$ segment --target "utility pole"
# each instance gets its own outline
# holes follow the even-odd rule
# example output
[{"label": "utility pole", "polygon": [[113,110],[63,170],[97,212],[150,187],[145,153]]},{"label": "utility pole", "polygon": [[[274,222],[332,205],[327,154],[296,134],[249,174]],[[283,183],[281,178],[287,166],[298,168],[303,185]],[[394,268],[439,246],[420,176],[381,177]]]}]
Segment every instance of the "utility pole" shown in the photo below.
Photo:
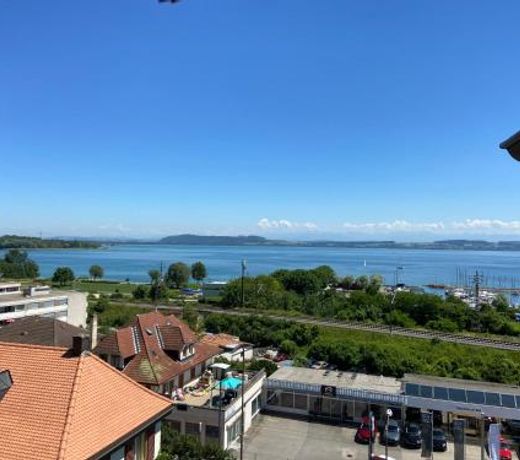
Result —
[{"label": "utility pole", "polygon": [[244,308],[245,302],[244,284],[244,280],[246,269],[246,261],[244,258],[241,263],[241,307]]},{"label": "utility pole", "polygon": [[479,306],[480,288],[482,281],[482,276],[477,270],[474,276],[473,277],[473,282],[475,286],[475,307],[478,308]]},{"label": "utility pole", "polygon": [[240,448],[240,460],[243,460],[244,442],[245,421],[244,416],[244,398],[245,376],[245,347],[243,345],[241,355],[242,353],[242,374],[241,397],[241,425]]}]

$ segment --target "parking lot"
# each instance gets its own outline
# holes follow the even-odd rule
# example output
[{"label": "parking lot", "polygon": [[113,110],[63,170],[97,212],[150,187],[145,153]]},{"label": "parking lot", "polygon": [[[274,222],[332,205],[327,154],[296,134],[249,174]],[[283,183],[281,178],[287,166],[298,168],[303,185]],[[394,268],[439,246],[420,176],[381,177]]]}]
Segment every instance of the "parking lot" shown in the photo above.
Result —
[{"label": "parking lot", "polygon": [[[354,436],[357,429],[331,425],[322,423],[261,414],[256,419],[253,425],[247,433],[244,440],[244,460],[308,460],[321,459],[366,460],[368,455],[368,446],[354,443]],[[387,454],[397,460],[420,460],[420,450],[411,450],[398,447],[389,447]],[[466,460],[480,460],[480,447],[473,445],[466,445]],[[435,460],[444,460],[453,459],[453,446],[450,442],[447,453],[434,453]],[[374,454],[384,454],[384,447],[376,441],[374,445]]]}]

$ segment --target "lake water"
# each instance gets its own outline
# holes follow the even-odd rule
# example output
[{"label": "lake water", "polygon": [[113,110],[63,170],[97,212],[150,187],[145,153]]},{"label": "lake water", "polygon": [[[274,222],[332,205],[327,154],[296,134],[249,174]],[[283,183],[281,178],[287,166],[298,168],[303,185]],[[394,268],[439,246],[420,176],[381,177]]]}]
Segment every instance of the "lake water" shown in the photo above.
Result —
[{"label": "lake water", "polygon": [[77,276],[87,276],[89,267],[93,264],[100,264],[105,270],[105,278],[136,281],[148,281],[147,270],[159,268],[162,261],[165,270],[172,262],[181,261],[190,264],[201,259],[207,266],[209,280],[225,280],[240,276],[241,260],[246,258],[248,275],[268,273],[280,268],[310,268],[325,264],[330,265],[341,277],[348,274],[357,275],[377,273],[383,275],[386,283],[393,284],[398,271],[399,281],[411,285],[423,285],[431,283],[453,284],[465,277],[469,278],[477,269],[484,274],[484,285],[520,288],[520,252],[462,251],[368,249],[249,246],[212,246],[121,244],[93,250],[71,250],[61,249],[29,251],[30,257],[39,264],[41,276],[50,276],[57,266],[70,266]]}]

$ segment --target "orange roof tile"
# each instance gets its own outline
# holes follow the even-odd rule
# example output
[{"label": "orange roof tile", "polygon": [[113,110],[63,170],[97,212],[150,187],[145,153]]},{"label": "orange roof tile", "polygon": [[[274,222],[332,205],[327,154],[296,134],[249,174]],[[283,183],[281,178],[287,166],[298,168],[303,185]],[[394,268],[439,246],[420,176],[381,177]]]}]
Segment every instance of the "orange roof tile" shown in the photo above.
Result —
[{"label": "orange roof tile", "polygon": [[228,347],[226,346],[233,345],[238,346],[246,343],[241,341],[240,341],[238,337],[229,334],[223,333],[218,333],[214,334],[208,333],[201,338],[201,342],[216,346],[223,348]]},{"label": "orange roof tile", "polygon": [[3,439],[0,457],[4,460],[22,459],[26,460],[39,459],[77,460],[87,458],[113,447],[134,430],[164,415],[171,407],[170,401],[138,384],[90,353],[85,353],[80,357],[73,357],[66,349],[31,345],[0,343],[0,365],[11,372],[13,384],[0,401],[0,430]]}]

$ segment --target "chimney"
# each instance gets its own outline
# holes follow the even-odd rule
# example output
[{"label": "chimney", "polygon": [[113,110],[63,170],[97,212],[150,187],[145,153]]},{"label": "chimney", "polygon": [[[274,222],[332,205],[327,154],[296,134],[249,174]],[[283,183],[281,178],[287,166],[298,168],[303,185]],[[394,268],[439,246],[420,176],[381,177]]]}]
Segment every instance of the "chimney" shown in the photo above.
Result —
[{"label": "chimney", "polygon": [[73,345],[72,349],[74,357],[75,356],[80,356],[84,351],[88,351],[90,347],[90,343],[88,336],[84,335],[76,335],[78,336],[73,336]]},{"label": "chimney", "polygon": [[92,351],[97,345],[97,341],[98,317],[96,312],[94,312],[92,317],[91,324],[91,341],[90,339]]}]

